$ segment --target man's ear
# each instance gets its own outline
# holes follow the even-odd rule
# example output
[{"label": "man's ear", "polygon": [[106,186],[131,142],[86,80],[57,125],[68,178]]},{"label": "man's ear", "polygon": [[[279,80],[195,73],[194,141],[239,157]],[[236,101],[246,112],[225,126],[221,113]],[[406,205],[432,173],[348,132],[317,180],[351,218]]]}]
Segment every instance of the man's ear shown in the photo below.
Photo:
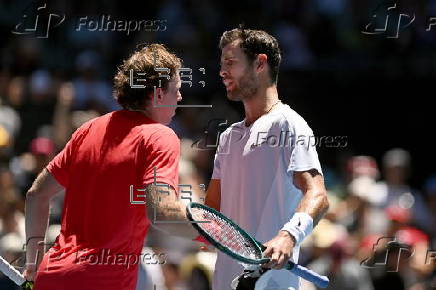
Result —
[{"label": "man's ear", "polygon": [[256,69],[257,71],[261,71],[266,69],[268,63],[267,62],[267,55],[265,54],[259,54],[257,55],[256,64]]},{"label": "man's ear", "polygon": [[161,88],[156,88],[152,94],[151,97],[153,102],[155,102],[159,105],[163,98],[163,89]]}]

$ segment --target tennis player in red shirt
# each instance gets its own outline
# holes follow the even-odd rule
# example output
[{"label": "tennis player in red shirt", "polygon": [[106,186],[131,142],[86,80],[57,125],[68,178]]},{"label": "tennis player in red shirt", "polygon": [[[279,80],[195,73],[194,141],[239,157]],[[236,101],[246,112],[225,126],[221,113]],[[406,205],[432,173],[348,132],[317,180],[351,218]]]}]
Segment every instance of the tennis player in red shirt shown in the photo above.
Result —
[{"label": "tennis player in red shirt", "polygon": [[[113,112],[87,122],[74,132],[71,139],[65,147],[36,178],[26,197],[26,213],[27,261],[24,273],[25,278],[35,282],[33,290],[82,290],[93,289],[134,290],[136,285],[137,269],[143,243],[155,211],[158,220],[186,220],[184,205],[177,199],[178,169],[180,149],[179,139],[167,125],[175,114],[176,105],[181,99],[179,70],[182,61],[160,44],[151,44],[133,53],[120,67],[114,79],[114,93],[123,110]],[[54,244],[43,257],[37,258],[47,227],[50,197],[62,190],[66,191],[62,217],[61,231]],[[191,238],[198,235],[189,223],[158,224],[169,232]],[[131,88],[130,70],[146,73],[140,77],[145,80],[145,88]],[[154,67],[169,68],[169,79],[163,77]]]}]

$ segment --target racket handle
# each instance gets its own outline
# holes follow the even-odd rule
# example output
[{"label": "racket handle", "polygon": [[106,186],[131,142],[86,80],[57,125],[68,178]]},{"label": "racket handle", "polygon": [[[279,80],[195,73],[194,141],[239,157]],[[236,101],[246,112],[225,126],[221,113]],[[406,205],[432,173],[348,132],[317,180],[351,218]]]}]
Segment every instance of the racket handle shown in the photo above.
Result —
[{"label": "racket handle", "polygon": [[325,288],[329,285],[329,280],[327,276],[322,276],[315,272],[303,266],[289,262],[286,268],[296,275],[303,278],[308,281],[314,283],[317,287],[321,288]]}]

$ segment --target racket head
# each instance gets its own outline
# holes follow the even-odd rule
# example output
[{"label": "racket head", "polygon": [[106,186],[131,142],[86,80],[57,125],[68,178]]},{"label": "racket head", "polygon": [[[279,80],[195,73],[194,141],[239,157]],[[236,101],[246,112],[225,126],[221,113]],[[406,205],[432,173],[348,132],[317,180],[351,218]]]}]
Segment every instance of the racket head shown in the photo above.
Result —
[{"label": "racket head", "polygon": [[[202,204],[194,202],[190,202],[187,206],[186,210],[188,219],[193,222],[192,226],[215,247],[226,254],[235,259],[246,264],[263,264],[269,262],[270,258],[264,258],[262,252],[264,248],[262,244],[257,241],[230,219],[214,209]],[[220,235],[216,234],[220,231]],[[227,239],[228,236],[232,239]]]}]

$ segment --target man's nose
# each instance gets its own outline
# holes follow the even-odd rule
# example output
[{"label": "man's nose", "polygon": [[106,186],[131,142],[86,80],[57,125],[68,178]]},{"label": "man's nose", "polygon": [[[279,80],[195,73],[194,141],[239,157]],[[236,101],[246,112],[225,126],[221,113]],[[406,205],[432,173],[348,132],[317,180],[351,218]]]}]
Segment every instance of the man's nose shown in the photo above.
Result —
[{"label": "man's nose", "polygon": [[222,78],[223,78],[228,75],[227,71],[222,68],[221,67],[219,74]]}]

